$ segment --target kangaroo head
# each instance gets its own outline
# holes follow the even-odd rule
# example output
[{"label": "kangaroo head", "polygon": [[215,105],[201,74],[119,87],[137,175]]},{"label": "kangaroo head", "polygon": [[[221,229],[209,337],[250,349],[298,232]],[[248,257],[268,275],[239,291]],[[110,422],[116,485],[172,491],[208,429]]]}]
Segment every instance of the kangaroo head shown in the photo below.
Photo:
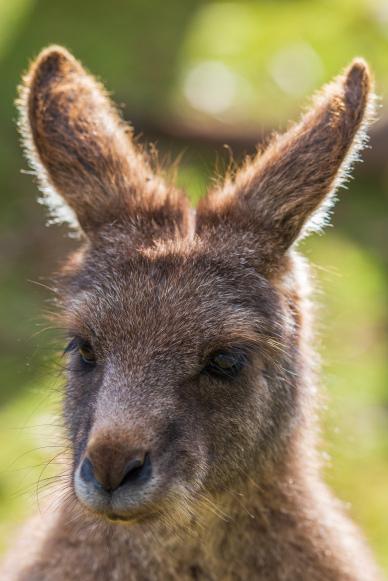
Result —
[{"label": "kangaroo head", "polygon": [[24,79],[19,102],[22,134],[29,159],[56,219],[70,219],[82,233],[82,249],[68,260],[60,275],[61,318],[68,331],[68,373],[64,407],[65,422],[73,448],[72,488],[82,506],[107,518],[132,523],[161,517],[171,521],[193,513],[203,500],[228,489],[253,471],[257,477],[285,461],[292,453],[296,435],[306,423],[310,364],[306,356],[301,305],[305,291],[294,246],[303,234],[322,225],[334,193],[363,142],[372,107],[369,72],[365,63],[358,59],[318,95],[309,111],[285,135],[274,136],[265,149],[201,200],[196,213],[190,209],[187,199],[153,170],[145,154],[134,144],[131,131],[120,119],[103,89],[64,48],[52,47],[42,52]]}]

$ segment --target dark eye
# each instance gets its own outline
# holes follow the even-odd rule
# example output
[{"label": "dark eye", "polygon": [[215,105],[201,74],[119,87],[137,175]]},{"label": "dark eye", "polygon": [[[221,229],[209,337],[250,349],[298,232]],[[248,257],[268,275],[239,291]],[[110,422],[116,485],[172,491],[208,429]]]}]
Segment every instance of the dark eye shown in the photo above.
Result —
[{"label": "dark eye", "polygon": [[235,378],[241,371],[246,363],[247,359],[246,354],[239,350],[228,351],[218,351],[211,356],[203,370],[205,373],[222,378]]},{"label": "dark eye", "polygon": [[81,360],[83,364],[90,365],[94,365],[96,361],[96,357],[93,349],[91,345],[88,341],[78,338],[74,338],[68,345],[65,350],[65,353],[78,351]]},{"label": "dark eye", "polygon": [[95,363],[96,359],[95,354],[91,345],[87,342],[81,342],[78,348],[80,356],[83,362],[90,365]]}]

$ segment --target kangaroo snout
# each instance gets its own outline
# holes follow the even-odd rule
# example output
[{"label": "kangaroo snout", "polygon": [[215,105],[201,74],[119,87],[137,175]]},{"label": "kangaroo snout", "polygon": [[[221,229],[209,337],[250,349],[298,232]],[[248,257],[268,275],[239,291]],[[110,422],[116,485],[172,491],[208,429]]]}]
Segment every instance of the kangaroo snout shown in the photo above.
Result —
[{"label": "kangaroo snout", "polygon": [[145,446],[139,446],[139,439],[122,432],[104,431],[90,437],[88,445],[75,474],[75,488],[77,496],[89,509],[108,515],[125,515],[141,508],[147,496],[147,485],[152,478],[152,463],[150,450]]}]

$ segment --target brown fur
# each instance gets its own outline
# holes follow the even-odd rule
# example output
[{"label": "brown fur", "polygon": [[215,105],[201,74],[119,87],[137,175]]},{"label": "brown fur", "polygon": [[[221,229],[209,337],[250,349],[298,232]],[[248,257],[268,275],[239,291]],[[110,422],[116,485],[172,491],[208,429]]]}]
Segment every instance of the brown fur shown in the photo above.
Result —
[{"label": "brown fur", "polygon": [[[140,154],[102,89],[64,49],[55,47],[42,52],[26,76],[21,94],[22,132],[29,156],[45,191],[56,190],[72,210],[87,239],[81,251],[66,264],[59,279],[61,320],[72,336],[91,343],[98,363],[85,369],[76,350],[70,353],[63,415],[73,451],[73,462],[69,469],[70,495],[64,498],[59,490],[57,511],[47,511],[29,524],[6,564],[2,578],[12,581],[173,580],[373,581],[379,576],[362,538],[320,479],[315,440],[316,427],[315,364],[311,350],[309,290],[305,265],[294,249],[296,240],[315,222],[316,212],[325,208],[362,142],[373,104],[367,65],[359,60],[322,92],[302,121],[282,136],[275,136],[265,151],[247,163],[239,173],[200,202],[196,220],[185,199],[152,172],[144,154]],[[152,479],[140,489],[117,488],[107,504],[98,505],[100,496],[81,486],[80,466],[90,457],[99,481],[114,489],[122,479],[129,458],[149,453],[152,464]],[[218,350],[243,354],[245,362],[236,377],[224,379],[203,370]]]}]

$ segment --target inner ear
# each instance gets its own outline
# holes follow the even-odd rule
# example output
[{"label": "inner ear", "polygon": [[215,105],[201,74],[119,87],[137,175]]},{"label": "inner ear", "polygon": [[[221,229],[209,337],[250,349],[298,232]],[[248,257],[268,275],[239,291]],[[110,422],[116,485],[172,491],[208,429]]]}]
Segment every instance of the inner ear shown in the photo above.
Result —
[{"label": "inner ear", "polygon": [[[121,119],[102,86],[93,78],[69,52],[60,47],[50,47],[42,52],[32,64],[23,81],[20,93],[21,131],[30,161],[37,173],[42,190],[50,207],[51,203],[50,196],[52,192],[60,196],[72,211],[81,227],[88,235],[92,235],[105,225],[128,221],[145,229],[160,228],[172,231],[183,227],[185,208],[183,197],[172,187],[168,188],[160,175],[152,170],[146,155],[133,144],[131,129]],[[59,208],[54,199],[54,213]]]}]

